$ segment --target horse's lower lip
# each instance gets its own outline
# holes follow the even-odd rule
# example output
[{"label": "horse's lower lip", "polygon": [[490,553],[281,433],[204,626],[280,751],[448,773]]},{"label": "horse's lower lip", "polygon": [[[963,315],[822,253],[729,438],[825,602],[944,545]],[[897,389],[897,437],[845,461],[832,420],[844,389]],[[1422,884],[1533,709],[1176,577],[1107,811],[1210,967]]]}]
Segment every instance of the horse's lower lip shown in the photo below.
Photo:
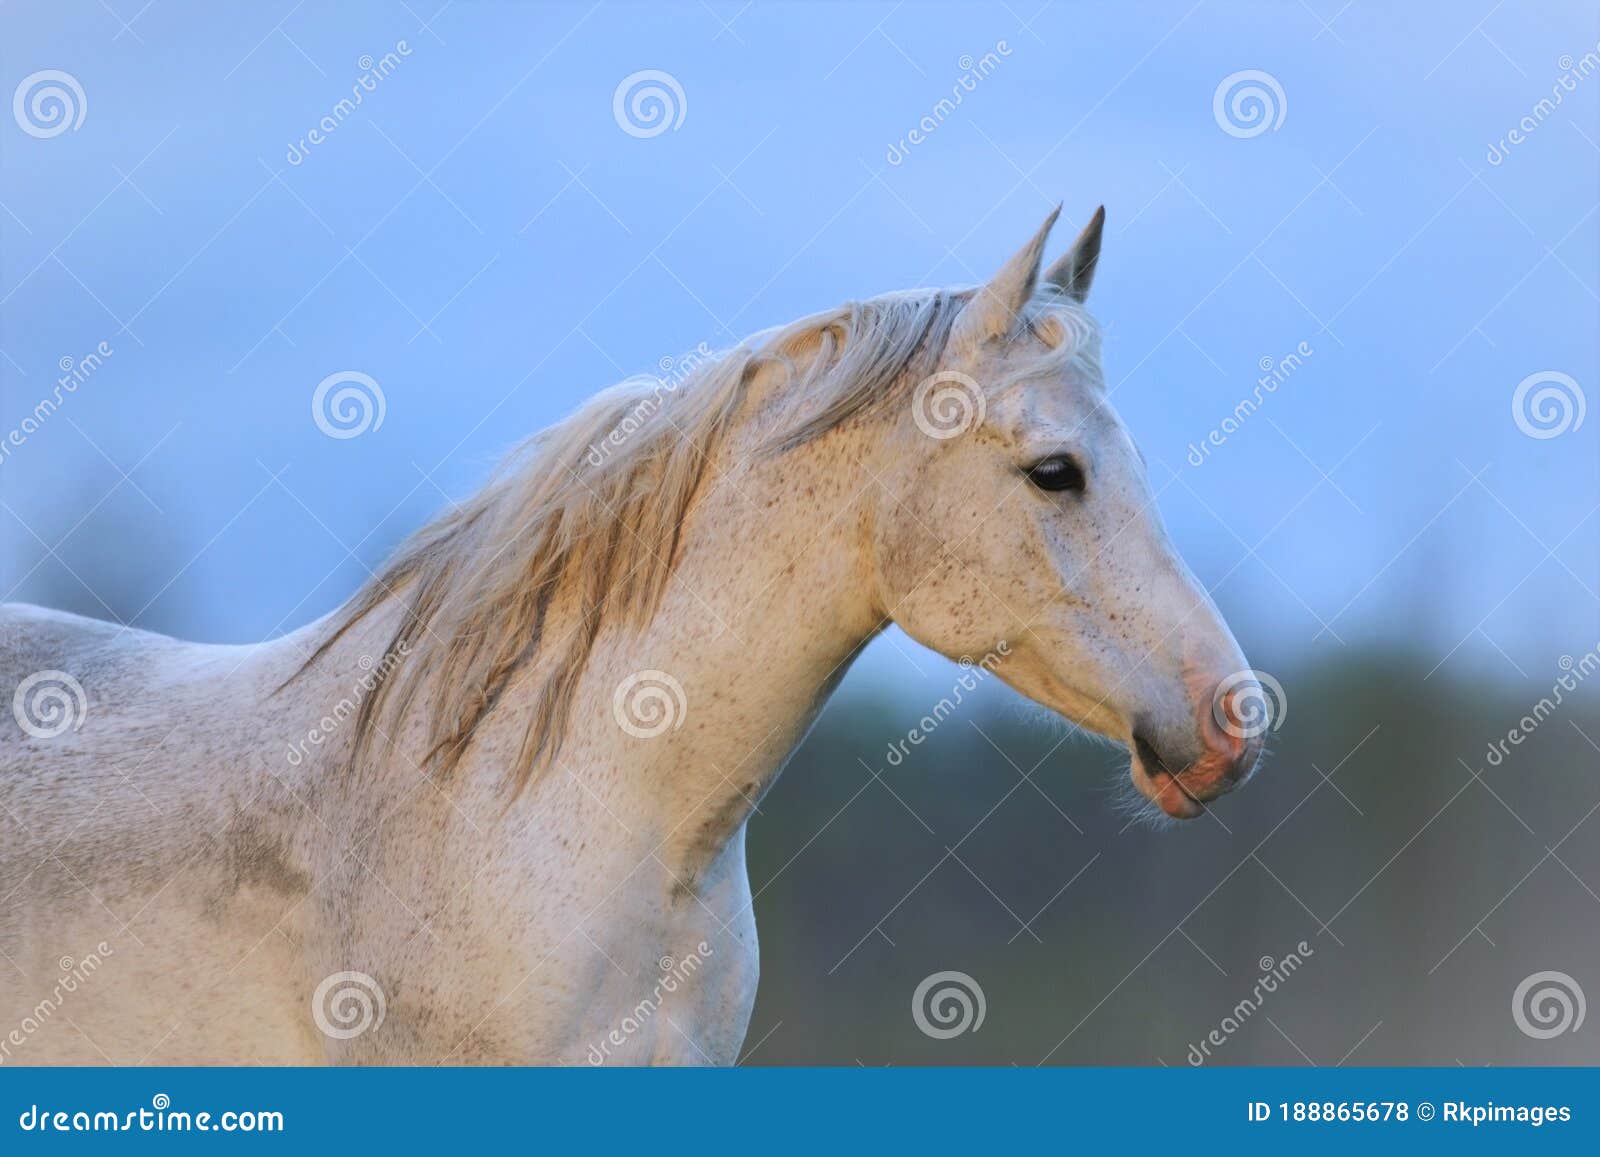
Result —
[{"label": "horse's lower lip", "polygon": [[1169,816],[1180,819],[1196,818],[1206,812],[1205,802],[1188,791],[1179,778],[1164,770],[1158,770],[1148,775],[1154,790],[1153,800]]},{"label": "horse's lower lip", "polygon": [[1171,771],[1150,743],[1135,732],[1129,744],[1132,758],[1130,772],[1147,797],[1169,816],[1176,819],[1193,819],[1205,813],[1205,800],[1178,775]]}]

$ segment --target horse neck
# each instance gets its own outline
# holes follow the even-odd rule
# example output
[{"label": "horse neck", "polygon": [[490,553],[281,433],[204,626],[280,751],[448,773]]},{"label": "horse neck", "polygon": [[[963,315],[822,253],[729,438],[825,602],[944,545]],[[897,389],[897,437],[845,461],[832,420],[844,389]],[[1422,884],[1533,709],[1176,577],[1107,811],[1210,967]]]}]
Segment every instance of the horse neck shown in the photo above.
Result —
[{"label": "horse neck", "polygon": [[[594,827],[614,846],[619,821],[631,832],[649,834],[676,887],[698,878],[735,835],[863,644],[883,626],[870,557],[869,475],[861,461],[863,435],[841,431],[776,457],[760,452],[773,419],[762,417],[769,392],[758,382],[744,421],[718,453],[682,528],[674,574],[655,613],[642,628],[615,621],[603,626],[584,667],[559,750],[507,810],[513,766],[545,687],[538,677],[515,678],[480,726],[445,790],[452,812],[472,816],[473,831],[501,821],[536,834],[553,824],[567,834]],[[294,717],[320,715],[389,650],[402,610],[394,598],[357,623],[289,694]],[[381,811],[389,794],[413,787],[424,761],[426,691],[388,739],[398,740],[386,784],[363,781],[335,791],[361,798],[360,806]],[[624,684],[645,695],[664,684],[662,672],[682,690],[681,702],[666,683],[673,719],[667,729],[649,738],[623,728],[629,701]],[[323,781],[347,759],[351,720],[299,770]],[[556,599],[543,632],[556,639],[578,624],[572,600]],[[617,847],[619,857],[645,851]]]},{"label": "horse neck", "polygon": [[[863,489],[868,480],[850,437],[842,433],[774,459],[754,451],[760,440],[752,431],[727,448],[689,514],[674,575],[659,611],[642,631],[603,631],[590,661],[561,761],[589,781],[614,775],[612,808],[632,807],[643,827],[664,834],[661,858],[680,881],[694,878],[740,828],[861,647],[884,625],[873,589]],[[657,671],[671,677],[683,691],[671,727],[652,738],[627,733],[618,717],[627,718],[628,696],[617,691],[631,678],[635,693],[660,680]]]}]

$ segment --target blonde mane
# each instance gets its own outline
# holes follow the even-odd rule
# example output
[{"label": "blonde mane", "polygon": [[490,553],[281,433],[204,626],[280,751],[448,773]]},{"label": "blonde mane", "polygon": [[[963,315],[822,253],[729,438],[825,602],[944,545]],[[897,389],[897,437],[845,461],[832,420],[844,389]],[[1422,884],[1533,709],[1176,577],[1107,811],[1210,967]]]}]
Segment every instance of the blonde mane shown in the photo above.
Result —
[{"label": "blonde mane", "polygon": [[[391,743],[419,695],[428,721],[424,766],[447,775],[514,678],[539,678],[534,710],[511,776],[517,792],[558,752],[579,680],[603,623],[643,627],[655,613],[672,576],[688,511],[738,416],[756,372],[774,364],[789,374],[782,401],[795,416],[757,451],[782,455],[845,424],[880,412],[934,370],[969,292],[922,290],[886,295],[841,307],[756,336],[723,355],[689,356],[692,368],[683,381],[631,378],[593,397],[565,420],[531,437],[511,453],[486,487],[412,535],[335,618],[336,627],[301,668],[305,671],[349,629],[392,599],[403,604],[402,620],[385,654],[406,656],[359,704],[351,767],[366,763],[375,731]],[[1042,363],[1095,358],[1099,342],[1087,314],[1058,294],[1043,291],[1021,321],[1052,348]],[[557,628],[548,617],[557,598],[574,611]]]}]

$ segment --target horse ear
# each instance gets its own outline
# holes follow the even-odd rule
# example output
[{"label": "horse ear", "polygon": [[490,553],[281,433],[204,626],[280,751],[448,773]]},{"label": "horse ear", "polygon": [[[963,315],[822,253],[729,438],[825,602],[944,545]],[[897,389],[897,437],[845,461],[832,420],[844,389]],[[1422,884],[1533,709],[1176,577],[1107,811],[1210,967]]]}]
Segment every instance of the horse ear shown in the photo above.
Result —
[{"label": "horse ear", "polygon": [[1022,308],[1032,296],[1037,282],[1045,243],[1061,209],[1059,205],[1049,215],[1032,239],[1007,261],[989,283],[979,290],[957,318],[951,339],[952,344],[971,347],[1008,332]]},{"label": "horse ear", "polygon": [[1096,211],[1091,220],[1081,232],[1068,252],[1046,272],[1044,279],[1081,304],[1088,295],[1100,252],[1105,214],[1103,204]]}]

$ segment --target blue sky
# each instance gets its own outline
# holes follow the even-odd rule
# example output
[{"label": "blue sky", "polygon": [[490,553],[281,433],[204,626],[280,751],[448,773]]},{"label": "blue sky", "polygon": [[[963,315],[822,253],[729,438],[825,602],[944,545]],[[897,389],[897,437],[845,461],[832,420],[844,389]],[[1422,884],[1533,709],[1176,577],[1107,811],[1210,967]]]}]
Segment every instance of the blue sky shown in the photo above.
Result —
[{"label": "blue sky", "polygon": [[[253,641],[305,622],[341,603],[401,536],[480,481],[504,448],[624,375],[848,299],[907,286],[980,280],[1063,201],[1062,246],[1098,203],[1109,209],[1105,249],[1091,304],[1107,329],[1107,382],[1148,458],[1172,534],[1263,666],[1318,662],[1362,642],[1404,647],[1451,670],[1535,678],[1600,640],[1596,503],[1600,414],[1554,438],[1529,438],[1512,418],[1517,383],[1546,370],[1567,375],[1591,402],[1597,385],[1599,75],[1577,77],[1557,108],[1534,112],[1600,39],[1589,6],[1358,3],[1009,5],[458,4],[220,5],[70,2],[7,5],[0,77],[9,93],[41,69],[71,73],[87,106],[78,128],[42,137],[0,118],[0,428],[16,430],[61,371],[105,342],[114,353],[0,464],[0,578],[6,594],[210,641]],[[324,437],[310,417],[311,392],[328,375],[353,369],[382,385],[384,424],[350,440]],[[618,82],[646,68],[669,73],[682,89],[682,124],[648,138],[628,134],[612,116]],[[1256,135],[1230,135],[1213,115],[1218,84],[1244,69],[1269,73],[1281,91],[1281,123]],[[1198,467],[1186,457],[1255,387],[1263,359],[1279,360],[1306,343],[1304,363]],[[297,164],[287,154],[386,52],[399,63]],[[898,164],[887,155],[987,52],[998,61]],[[901,667],[896,638],[875,647],[861,679]],[[1533,126],[1493,164],[1489,150],[1528,116]]]}]

